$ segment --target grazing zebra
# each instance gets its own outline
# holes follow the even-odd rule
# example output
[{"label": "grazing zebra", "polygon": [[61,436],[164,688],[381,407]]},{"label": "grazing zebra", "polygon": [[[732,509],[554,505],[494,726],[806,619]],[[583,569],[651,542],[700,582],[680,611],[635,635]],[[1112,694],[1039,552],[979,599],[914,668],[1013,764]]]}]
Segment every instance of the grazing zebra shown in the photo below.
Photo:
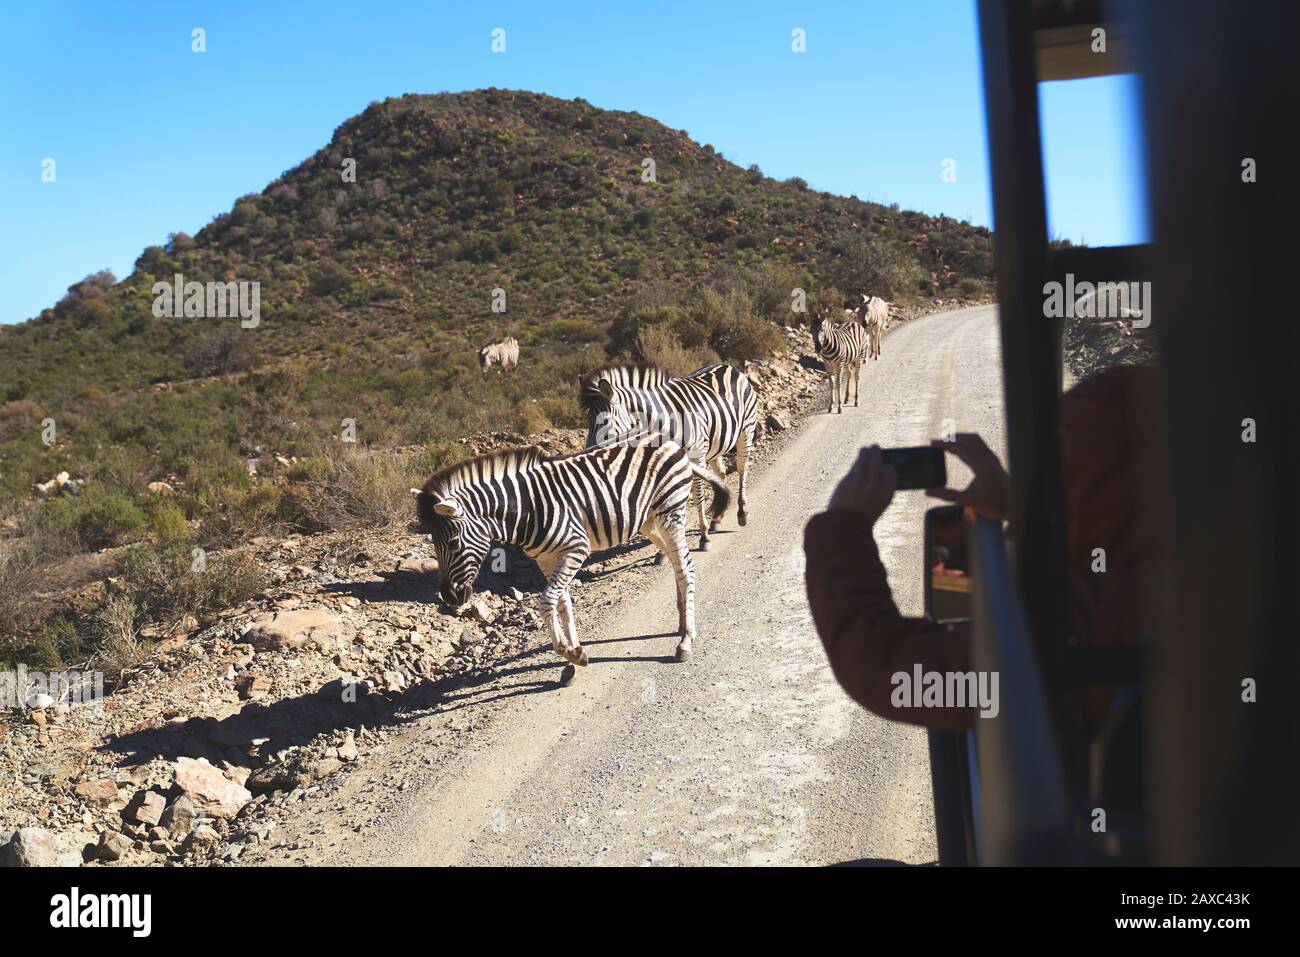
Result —
[{"label": "grazing zebra", "polygon": [[869,357],[879,361],[881,350],[881,337],[888,324],[889,312],[889,304],[879,297],[862,294],[862,304],[857,308],[855,315],[860,318],[869,333]]},{"label": "grazing zebra", "polygon": [[[696,464],[705,464],[720,476],[719,457],[734,452],[739,479],[737,522],[743,527],[747,522],[747,481],[748,457],[756,433],[758,401],[754,386],[742,372],[727,364],[712,364],[678,378],[653,365],[625,363],[600,367],[580,377],[580,400],[588,415],[587,446],[622,440],[622,436],[642,431],[653,431],[685,447]],[[709,550],[709,534],[715,531],[726,509],[715,508],[712,523],[705,524],[701,481],[693,485],[692,496],[700,527],[700,551]]]},{"label": "grazing zebra", "polygon": [[729,495],[724,482],[694,463],[680,446],[646,432],[625,442],[549,458],[536,446],[499,450],[447,467],[436,473],[415,493],[419,528],[431,535],[438,563],[441,594],[446,603],[459,606],[472,598],[474,582],[493,541],[514,543],[537,562],[547,580],[540,607],[549,627],[553,649],[568,661],[563,681],[575,675],[572,665],[586,666],[589,656],[578,640],[569,584],[591,552],[626,543],[639,531],[668,556],[676,576],[680,636],[676,652],[677,661],[689,661],[696,632],[694,614],[695,568],[685,539],[686,507],[693,477],[700,477],[715,486],[714,511],[725,508]]},{"label": "grazing zebra", "polygon": [[517,340],[513,337],[508,337],[501,341],[484,347],[479,352],[481,369],[485,374],[494,363],[499,363],[502,370],[517,367],[519,356],[519,346]]},{"label": "grazing zebra", "polygon": [[[842,404],[848,400],[849,382],[853,382],[854,406],[858,405],[858,389],[862,362],[869,348],[868,331],[860,323],[847,317],[844,322],[837,324],[827,317],[828,310],[820,310],[814,313],[812,332],[816,353],[825,365],[831,385],[831,393],[828,405],[828,413],[833,409],[842,413]],[[843,380],[844,394],[840,401],[838,385]]]}]

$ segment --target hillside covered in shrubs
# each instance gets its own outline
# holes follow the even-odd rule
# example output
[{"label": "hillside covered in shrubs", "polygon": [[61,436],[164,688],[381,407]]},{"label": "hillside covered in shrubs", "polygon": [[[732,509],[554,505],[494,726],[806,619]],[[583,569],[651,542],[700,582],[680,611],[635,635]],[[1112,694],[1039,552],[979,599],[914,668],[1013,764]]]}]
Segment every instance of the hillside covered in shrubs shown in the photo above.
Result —
[{"label": "hillside covered in shrubs", "polygon": [[[764,354],[780,342],[777,326],[799,320],[789,309],[794,287],[830,301],[864,290],[901,302],[984,292],[993,263],[988,229],[811,190],[800,179],[778,182],[646,117],[526,92],[484,90],[470,93],[405,96],[376,103],[343,124],[324,148],[199,231],[144,250],[125,279],[101,271],[73,285],[63,299],[26,323],[0,328],[0,510],[9,554],[25,542],[31,560],[139,541],[221,547],[273,527],[326,528],[339,507],[328,490],[349,488],[362,512],[448,457],[458,436],[494,429],[534,432],[579,421],[574,384],[579,373],[614,356],[636,355],[682,370],[715,358],[738,361]],[[238,318],[156,318],[153,285],[181,273],[186,281],[257,282],[261,322],[243,329]],[[478,370],[477,348],[508,333],[521,341],[521,367],[503,376]],[[424,447],[426,452],[368,471],[359,486],[342,481],[356,450]],[[85,484],[75,496],[35,502],[31,486],[65,470]],[[146,487],[160,480],[179,493],[161,500]],[[355,445],[339,441],[344,419],[355,422]]]}]

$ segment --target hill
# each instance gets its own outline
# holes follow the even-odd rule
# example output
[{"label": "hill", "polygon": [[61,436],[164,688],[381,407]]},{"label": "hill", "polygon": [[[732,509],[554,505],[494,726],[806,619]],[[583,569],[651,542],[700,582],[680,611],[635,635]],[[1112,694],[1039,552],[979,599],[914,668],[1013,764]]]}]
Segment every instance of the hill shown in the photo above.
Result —
[{"label": "hill", "polygon": [[[500,428],[526,433],[579,424],[573,382],[580,372],[615,355],[636,354],[681,370],[718,357],[739,362],[779,347],[778,325],[788,323],[793,288],[833,299],[865,289],[901,302],[981,291],[992,267],[988,229],[810,190],[800,179],[778,183],[647,117],[531,93],[487,90],[468,93],[406,96],[375,104],[341,125],[327,146],[190,237],[179,233],[141,253],[129,277],[98,273],[73,285],[62,300],[26,323],[0,329],[0,517],[30,540],[40,530],[48,548],[67,551],[131,542],[157,527],[198,529],[206,545],[238,539],[271,522],[311,529],[321,518],[284,499],[284,482],[329,483],[338,450],[429,445],[418,467],[440,464],[453,438]],[[234,318],[158,317],[154,285],[178,276],[197,283],[257,283],[260,306],[255,328]],[[504,377],[479,372],[476,349],[509,332],[524,350],[520,370]],[[81,494],[29,507],[32,485],[65,470],[85,484]],[[161,479],[182,493],[164,509],[145,490]],[[354,423],[356,446],[340,445],[345,419]]]}]

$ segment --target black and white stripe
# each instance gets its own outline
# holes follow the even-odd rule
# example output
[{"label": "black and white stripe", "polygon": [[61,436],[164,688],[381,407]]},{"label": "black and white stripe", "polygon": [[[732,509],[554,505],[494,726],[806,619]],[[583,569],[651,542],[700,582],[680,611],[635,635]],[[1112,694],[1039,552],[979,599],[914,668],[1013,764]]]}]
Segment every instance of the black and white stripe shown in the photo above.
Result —
[{"label": "black and white stripe", "polygon": [[[815,348],[827,371],[831,387],[831,395],[828,404],[828,413],[833,409],[842,412],[842,404],[848,400],[849,384],[852,379],[855,407],[858,403],[858,390],[862,363],[870,347],[868,330],[853,318],[846,315],[844,321],[838,323],[829,317],[829,310],[815,313],[812,331]],[[837,384],[843,380],[844,394],[841,401]]]},{"label": "black and white stripe", "polygon": [[501,341],[484,347],[479,352],[481,369],[485,372],[495,363],[499,364],[502,370],[517,367],[519,356],[519,343],[514,337],[508,337]]},{"label": "black and white stripe", "polygon": [[686,507],[694,478],[703,478],[715,487],[714,510],[725,508],[729,495],[724,482],[692,462],[683,448],[656,435],[642,434],[622,442],[563,456],[549,457],[536,447],[501,450],[459,463],[435,474],[416,495],[419,527],[430,534],[436,553],[442,597],[448,604],[461,605],[473,596],[473,584],[493,542],[513,542],[538,563],[548,582],[542,595],[541,610],[548,623],[554,650],[575,665],[587,665],[588,657],[577,638],[569,584],[591,552],[626,543],[640,532],[666,554],[676,574],[681,638],[677,648],[677,660],[689,660],[695,631],[694,610],[695,570],[685,537]]},{"label": "black and white stripe", "polygon": [[[624,363],[595,369],[580,378],[580,399],[588,415],[588,447],[622,439],[625,435],[642,431],[656,432],[686,448],[692,460],[721,475],[719,458],[734,451],[739,479],[737,520],[743,527],[747,521],[747,476],[749,452],[753,445],[757,426],[758,397],[753,385],[743,373],[727,364],[711,364],[679,378],[653,365]],[[713,508],[714,519],[706,525],[703,514],[702,487],[698,482],[693,495],[701,529],[700,550],[708,550],[708,533],[715,531],[725,509]]]}]

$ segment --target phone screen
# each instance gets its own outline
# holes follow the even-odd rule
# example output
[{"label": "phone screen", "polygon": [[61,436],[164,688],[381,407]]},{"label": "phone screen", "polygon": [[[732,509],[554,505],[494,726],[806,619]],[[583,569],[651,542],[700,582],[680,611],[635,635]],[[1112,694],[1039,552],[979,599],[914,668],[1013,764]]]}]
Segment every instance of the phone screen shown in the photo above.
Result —
[{"label": "phone screen", "polygon": [[924,446],[882,450],[882,462],[893,466],[898,474],[898,490],[923,489],[945,486],[947,482],[944,452],[940,449]]}]

